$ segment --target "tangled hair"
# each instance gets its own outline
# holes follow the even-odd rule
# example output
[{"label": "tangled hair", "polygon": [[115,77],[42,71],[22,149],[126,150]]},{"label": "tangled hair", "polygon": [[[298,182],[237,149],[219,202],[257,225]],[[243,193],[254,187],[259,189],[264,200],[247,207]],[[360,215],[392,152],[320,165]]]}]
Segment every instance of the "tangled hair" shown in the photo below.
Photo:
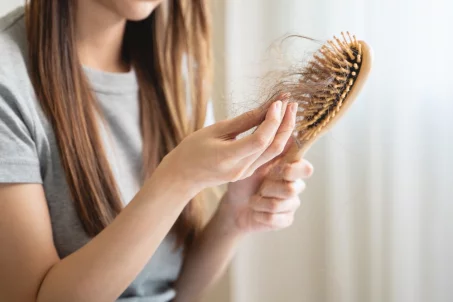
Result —
[{"label": "tangled hair", "polygon": [[[333,41],[322,42],[300,35],[293,35],[286,38],[306,39],[322,45],[318,50],[309,56],[303,61],[294,64],[287,68],[271,74],[269,88],[263,102],[263,110],[280,95],[290,93],[290,100],[299,104],[294,137],[299,148],[306,147],[322,132],[326,131],[330,127],[340,111],[348,107],[353,100],[347,99],[359,75],[362,65],[362,44],[358,42],[354,36],[342,34],[343,40],[334,37]],[[369,70],[369,65],[363,74],[367,74]],[[362,80],[359,85],[363,84]]]}]

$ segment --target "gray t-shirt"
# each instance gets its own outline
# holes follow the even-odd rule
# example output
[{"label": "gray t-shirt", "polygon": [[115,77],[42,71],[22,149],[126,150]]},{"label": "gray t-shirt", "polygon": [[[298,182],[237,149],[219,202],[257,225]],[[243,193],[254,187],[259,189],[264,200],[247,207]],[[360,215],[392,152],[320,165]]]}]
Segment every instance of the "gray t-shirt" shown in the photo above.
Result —
[{"label": "gray t-shirt", "polygon": [[[63,258],[80,248],[90,240],[84,231],[73,204],[60,160],[54,133],[37,100],[27,70],[27,47],[23,7],[0,19],[0,183],[38,183],[43,185],[47,200],[52,226],[54,243],[60,257]],[[108,156],[125,204],[132,199],[140,187],[139,179],[141,167],[141,153],[142,145],[139,122],[138,87],[134,72],[122,74],[107,73],[83,67],[106,119],[106,129],[101,129]],[[174,251],[174,237],[169,234],[139,275],[121,296],[118,301],[129,302],[164,302],[172,300],[176,294],[170,284],[177,279],[182,263],[181,250]]]}]

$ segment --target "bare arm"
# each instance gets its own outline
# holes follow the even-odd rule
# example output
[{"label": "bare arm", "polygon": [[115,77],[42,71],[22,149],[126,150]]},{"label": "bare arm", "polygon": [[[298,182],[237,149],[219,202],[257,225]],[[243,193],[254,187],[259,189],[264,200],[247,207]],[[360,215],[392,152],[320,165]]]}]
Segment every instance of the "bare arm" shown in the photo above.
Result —
[{"label": "bare arm", "polygon": [[184,262],[183,270],[176,284],[176,289],[177,295],[174,302],[188,302],[197,301],[207,289],[217,282],[224,272],[234,254],[238,244],[244,236],[244,233],[239,231],[231,222],[231,216],[229,212],[223,211],[223,207],[219,205],[219,208],[203,231],[200,237],[195,241]]},{"label": "bare arm", "polygon": [[[300,161],[283,165],[284,171],[275,176],[268,172],[272,165],[263,167],[258,170],[249,178],[229,184],[227,192],[224,196],[217,211],[201,235],[192,246],[184,262],[183,270],[176,284],[177,293],[176,302],[188,302],[197,301],[207,289],[219,279],[232,257],[240,240],[248,234],[260,231],[265,231],[279,229],[289,226],[292,222],[294,213],[300,203],[298,195],[303,189],[303,183],[297,180],[311,173],[311,169],[307,169],[306,162]],[[269,149],[283,150],[293,130],[297,106],[291,105],[287,110],[273,143]],[[279,158],[274,164],[279,167]]]},{"label": "bare arm", "polygon": [[[121,294],[140,272],[168,232],[187,203],[196,193],[208,186],[213,186],[244,178],[253,173],[255,169],[269,160],[269,151],[282,119],[280,112],[281,102],[275,102],[266,113],[266,119],[262,121],[263,112],[258,109],[200,130],[188,136],[171,152],[167,155],[140,191],[113,222],[82,248],[63,259],[59,259],[53,242],[51,224],[43,187],[37,184],[0,184],[0,301],[31,302],[77,301],[90,302],[112,302]],[[235,135],[243,132],[259,124],[258,130],[246,137],[236,140]]]},{"label": "bare arm", "polygon": [[145,265],[168,232],[190,197],[181,187],[177,187],[163,179],[158,183],[149,182],[112,223],[97,236],[82,248],[60,261],[53,244],[51,226],[42,186],[35,184],[4,185],[0,186],[0,240],[2,244],[0,251],[0,301],[43,301],[47,302],[58,301],[114,301],[123,292]]}]

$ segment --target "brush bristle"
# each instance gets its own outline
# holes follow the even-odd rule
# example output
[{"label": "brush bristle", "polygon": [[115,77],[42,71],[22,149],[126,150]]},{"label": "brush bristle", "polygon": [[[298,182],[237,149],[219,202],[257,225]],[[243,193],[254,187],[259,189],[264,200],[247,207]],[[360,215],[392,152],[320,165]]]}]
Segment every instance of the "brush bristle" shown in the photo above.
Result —
[{"label": "brush bristle", "polygon": [[351,36],[348,31],[346,34],[341,33],[342,37],[340,38],[335,37],[331,40],[327,41],[313,56],[311,60],[301,69],[297,69],[282,77],[279,82],[273,90],[277,93],[287,92],[291,93],[291,101],[299,103],[299,109],[296,127],[295,136],[299,144],[303,144],[314,139],[319,134],[341,109],[360,71],[362,63],[362,52],[361,45],[357,40],[355,36]]},{"label": "brush bristle", "polygon": [[[317,136],[318,134],[340,110],[360,70],[362,53],[360,43],[356,40],[355,36],[351,36],[348,31],[347,36],[342,32],[342,39],[335,37],[324,45],[314,54],[313,58],[302,72],[299,81],[305,86],[318,87],[308,95],[299,100],[295,99],[299,104],[300,118],[297,127],[297,138],[302,142],[310,140]],[[292,96],[297,98],[297,94]]]}]

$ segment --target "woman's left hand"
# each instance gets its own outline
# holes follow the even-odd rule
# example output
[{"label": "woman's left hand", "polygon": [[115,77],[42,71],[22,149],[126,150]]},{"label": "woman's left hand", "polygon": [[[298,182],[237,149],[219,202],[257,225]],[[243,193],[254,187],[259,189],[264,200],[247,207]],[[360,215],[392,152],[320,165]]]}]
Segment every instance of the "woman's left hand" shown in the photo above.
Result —
[{"label": "woman's left hand", "polygon": [[223,217],[228,217],[234,228],[242,233],[246,233],[282,229],[291,225],[294,219],[295,212],[300,205],[299,195],[305,188],[305,184],[303,180],[311,176],[313,172],[313,166],[307,161],[303,159],[290,163],[284,163],[282,158],[277,158],[272,163],[257,170],[251,177],[229,184],[228,189],[223,199],[219,210],[223,212]]}]

